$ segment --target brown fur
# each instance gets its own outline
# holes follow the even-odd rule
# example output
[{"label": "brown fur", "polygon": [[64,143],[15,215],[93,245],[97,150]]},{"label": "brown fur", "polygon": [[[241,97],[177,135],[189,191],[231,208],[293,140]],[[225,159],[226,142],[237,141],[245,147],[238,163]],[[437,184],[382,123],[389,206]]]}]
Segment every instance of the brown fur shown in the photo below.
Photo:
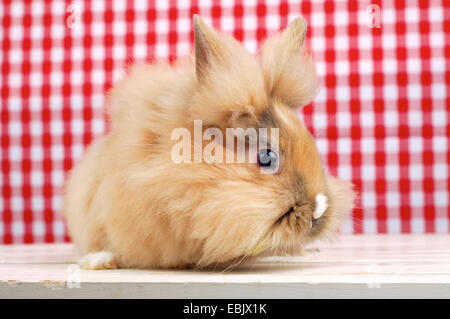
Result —
[{"label": "brown fur", "polygon": [[[190,265],[205,266],[228,261],[248,255],[264,240],[272,250],[278,247],[297,247],[315,238],[334,233],[341,217],[347,215],[353,207],[353,194],[351,184],[329,176],[322,168],[313,138],[291,108],[309,103],[315,92],[315,68],[311,57],[301,51],[306,25],[303,19],[298,18],[281,34],[269,39],[256,60],[237,41],[226,35],[216,33],[197,17],[195,21],[196,49],[195,68],[189,63],[180,63],[173,67],[158,65],[135,66],[130,70],[129,75],[114,87],[108,96],[107,105],[112,122],[111,132],[91,145],[80,162],[72,171],[66,185],[65,214],[72,239],[82,252],[111,251],[119,267],[186,267]],[[180,127],[192,128],[193,120],[202,120],[204,126],[215,126],[223,129],[240,125],[251,127],[279,127],[281,165],[278,174],[261,174],[258,165],[253,163],[237,164],[176,164],[171,159],[171,150],[176,141],[171,140],[171,130]],[[329,197],[329,207],[323,216],[309,229],[314,203],[314,195],[321,191]],[[293,206],[295,212],[286,217],[281,217]]]}]

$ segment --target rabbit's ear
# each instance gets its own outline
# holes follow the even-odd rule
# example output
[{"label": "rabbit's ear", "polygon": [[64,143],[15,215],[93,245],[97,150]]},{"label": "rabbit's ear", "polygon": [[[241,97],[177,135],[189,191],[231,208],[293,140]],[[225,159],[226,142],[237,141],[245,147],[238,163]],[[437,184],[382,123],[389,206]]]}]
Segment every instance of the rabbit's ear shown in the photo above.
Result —
[{"label": "rabbit's ear", "polygon": [[272,97],[275,97],[280,99],[291,107],[302,106],[310,102],[316,93],[316,86],[317,82],[316,78],[315,65],[310,55],[306,54],[303,45],[307,27],[305,19],[298,17],[291,22],[284,32],[278,34],[268,39],[262,49],[260,56],[261,64],[263,69],[266,88]]},{"label": "rabbit's ear", "polygon": [[195,52],[195,65],[197,77],[201,83],[204,80],[212,68],[218,64],[225,64],[229,62],[227,58],[227,49],[225,44],[214,30],[207,26],[205,22],[197,15],[194,15]]},{"label": "rabbit's ear", "polygon": [[307,24],[305,19],[301,17],[297,17],[292,21],[283,33],[282,38],[282,44],[285,50],[290,51],[291,55],[295,56],[299,54],[304,42],[305,37],[307,28]]},{"label": "rabbit's ear", "polygon": [[209,27],[198,15],[194,15],[195,47],[195,69],[197,80],[200,86],[191,107],[191,115],[197,119],[207,117],[216,124],[220,119],[238,116],[235,114],[260,113],[268,106],[263,74],[259,64],[251,54],[233,37],[225,33],[220,33]]}]

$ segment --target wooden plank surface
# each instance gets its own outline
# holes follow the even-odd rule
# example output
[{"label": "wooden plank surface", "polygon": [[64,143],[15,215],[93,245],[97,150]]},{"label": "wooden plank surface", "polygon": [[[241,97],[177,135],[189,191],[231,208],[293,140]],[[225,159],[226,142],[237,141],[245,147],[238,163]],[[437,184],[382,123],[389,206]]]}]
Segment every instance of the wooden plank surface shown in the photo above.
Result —
[{"label": "wooden plank surface", "polygon": [[129,269],[107,270],[80,270],[76,263],[78,256],[76,249],[70,244],[60,244],[0,246],[0,298],[45,298],[49,297],[64,298],[246,298],[450,298],[450,235],[376,235],[342,236],[332,244],[314,243],[303,256],[265,257],[239,266],[231,271],[209,270],[147,270]]}]

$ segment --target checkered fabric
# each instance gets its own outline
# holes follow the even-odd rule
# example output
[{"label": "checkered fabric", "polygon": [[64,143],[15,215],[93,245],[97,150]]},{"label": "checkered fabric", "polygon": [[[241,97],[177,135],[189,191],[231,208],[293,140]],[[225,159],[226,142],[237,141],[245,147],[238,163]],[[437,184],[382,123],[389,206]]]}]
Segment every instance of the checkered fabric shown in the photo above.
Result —
[{"label": "checkered fabric", "polygon": [[352,219],[343,225],[342,233],[449,233],[449,108],[450,6],[448,1],[388,1],[384,2],[354,1],[238,1],[234,2],[117,0],[113,1],[4,1],[0,3],[1,170],[0,229],[0,243],[60,242],[69,240],[62,216],[62,190],[65,174],[81,156],[86,146],[107,129],[103,108],[104,94],[121,75],[125,65],[134,61],[172,60],[190,53],[193,41],[192,14],[199,13],[207,23],[236,37],[252,52],[256,52],[263,39],[284,27],[295,17],[302,14],[309,23],[307,43],[316,60],[321,86],[315,101],[298,112],[315,137],[324,163],[332,173],[355,184],[359,197]]}]

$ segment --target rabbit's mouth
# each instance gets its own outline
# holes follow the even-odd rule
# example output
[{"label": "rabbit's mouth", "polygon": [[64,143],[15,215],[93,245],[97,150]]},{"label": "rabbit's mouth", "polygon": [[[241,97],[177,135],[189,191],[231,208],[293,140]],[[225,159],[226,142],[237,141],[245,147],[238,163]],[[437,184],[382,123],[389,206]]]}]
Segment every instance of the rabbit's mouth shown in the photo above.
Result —
[{"label": "rabbit's mouth", "polygon": [[312,226],[311,220],[313,212],[314,206],[307,202],[302,203],[296,203],[290,206],[282,213],[281,213],[273,223],[271,228],[273,232],[280,232],[280,231],[286,235],[290,234],[292,235],[296,234],[298,235],[307,232]]},{"label": "rabbit's mouth", "polygon": [[308,219],[313,218],[313,211],[314,207],[311,203],[307,202],[297,202],[288,208],[282,215],[278,217],[274,224],[275,225],[281,224],[284,220],[290,219],[294,219],[298,221],[300,219]]},{"label": "rabbit's mouth", "polygon": [[282,219],[288,218],[293,212],[294,214],[295,208],[294,206],[291,206],[285,213],[276,220],[274,224],[276,225],[281,223],[284,220]]},{"label": "rabbit's mouth", "polygon": [[303,235],[312,236],[319,234],[322,230],[327,218],[327,207],[325,207],[323,203],[320,204],[320,199],[314,203],[310,202],[296,203],[279,215],[272,225],[272,231],[285,233],[286,237]]},{"label": "rabbit's mouth", "polygon": [[328,207],[328,197],[322,193],[318,193],[315,197],[315,203],[305,202],[298,202],[293,205],[275,221],[274,225],[280,224],[284,219],[288,218],[293,214],[299,215],[298,217],[302,216],[303,218],[306,216],[310,216],[311,220],[311,227],[313,224],[317,224],[324,214]]}]

